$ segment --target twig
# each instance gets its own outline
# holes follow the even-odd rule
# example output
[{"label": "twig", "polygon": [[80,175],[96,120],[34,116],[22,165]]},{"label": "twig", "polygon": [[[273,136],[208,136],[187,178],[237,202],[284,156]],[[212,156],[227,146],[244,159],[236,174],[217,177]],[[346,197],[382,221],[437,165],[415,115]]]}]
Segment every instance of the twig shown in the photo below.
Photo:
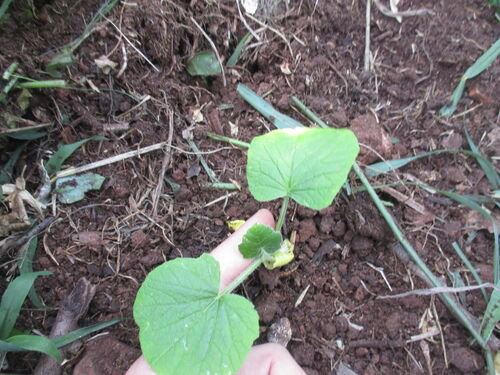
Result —
[{"label": "twig", "polygon": [[225,74],[224,66],[223,66],[221,58],[215,45],[211,39],[196,21],[192,16],[191,20],[203,35],[207,40],[211,46],[216,56],[221,69],[223,81],[223,85],[225,88],[227,84]]},{"label": "twig", "polygon": [[291,45],[284,35],[281,32],[274,28],[264,23],[251,15],[248,15],[252,20],[256,22],[263,27],[268,29],[275,33],[277,35],[282,39],[283,39],[289,49],[292,59],[294,57],[293,51]]},{"label": "twig", "polygon": [[171,149],[170,147],[172,142],[173,134],[173,113],[174,112],[170,111],[169,116],[169,133],[167,143],[160,173],[158,183],[153,195],[153,205],[152,216],[155,217],[157,216],[157,210],[160,196],[163,189],[164,181],[164,177],[167,169],[170,163],[171,155]]},{"label": "twig", "polygon": [[122,65],[121,65],[120,69],[117,74],[116,77],[117,78],[121,77],[121,76],[125,71],[127,67],[128,63],[128,58],[125,45],[122,43],[121,43],[123,59]]},{"label": "twig", "polygon": [[147,63],[153,67],[157,72],[160,72],[160,69],[155,66],[136,46],[129,40],[126,36],[111,20],[106,17],[104,17],[107,21],[111,23],[112,25],[121,35],[129,44],[141,57],[145,59]]},{"label": "twig", "polygon": [[366,8],[365,29],[365,41],[364,62],[364,71],[366,72],[370,71],[370,30],[371,8],[371,1],[373,0],[366,0]]},{"label": "twig", "polygon": [[470,286],[458,287],[449,287],[445,286],[426,289],[419,289],[406,292],[394,295],[377,296],[377,299],[387,299],[402,298],[414,295],[424,296],[428,295],[432,295],[446,293],[458,293],[480,289],[486,288],[490,288],[495,289],[500,291],[500,288],[491,283],[482,283],[484,284]]},{"label": "twig", "polygon": [[239,15],[244,25],[251,34],[256,40],[260,42],[261,40],[261,39],[258,35],[249,25],[246,20],[241,11],[240,4],[239,5],[240,0],[238,0],[236,1]]},{"label": "twig", "polygon": [[[403,249],[401,244],[395,243],[392,247],[394,254],[412,271],[432,288],[434,287],[434,283],[426,276],[422,270],[413,263],[408,254]],[[453,299],[455,306],[466,319],[476,332],[479,332],[481,325],[477,318],[459,304],[454,296],[445,294],[440,294],[438,295],[445,305],[449,306],[449,299]],[[492,334],[486,344],[492,352],[500,351],[500,340],[493,335]],[[450,311],[457,319],[463,323],[463,319],[456,315],[455,309],[449,309]]]},{"label": "twig", "polygon": [[73,175],[101,167],[110,164],[147,153],[158,150],[164,147],[168,142],[161,142],[156,144],[149,146],[133,151],[128,152],[108,158],[76,168],[73,167],[59,172],[56,175],[52,180],[54,181],[59,178]]},{"label": "twig", "polygon": [[29,130],[33,130],[47,127],[52,125],[53,123],[49,122],[51,123],[43,123],[41,124],[24,127],[19,128],[7,129],[0,131],[0,135],[4,135],[11,134],[15,133]]},{"label": "twig", "polygon": [[417,16],[423,16],[427,14],[431,15],[435,15],[435,12],[429,9],[425,8],[423,8],[415,10],[411,10],[399,12],[393,12],[386,7],[382,4],[381,5],[380,0],[373,0],[380,12],[389,17],[398,18],[398,17]]},{"label": "twig", "polygon": [[[75,330],[79,319],[87,312],[89,305],[95,294],[96,290],[96,286],[92,285],[85,278],[81,278],[65,301],[57,314],[56,319],[49,336],[52,339],[66,334]],[[51,357],[45,354],[38,363],[33,373],[35,375],[57,375],[62,374],[62,367]],[[64,353],[67,346],[60,349]]]},{"label": "twig", "polygon": [[21,235],[8,237],[0,241],[0,259],[8,252],[12,249],[16,249],[20,247],[44,230],[54,221],[55,217],[48,217],[41,222],[26,233]]}]

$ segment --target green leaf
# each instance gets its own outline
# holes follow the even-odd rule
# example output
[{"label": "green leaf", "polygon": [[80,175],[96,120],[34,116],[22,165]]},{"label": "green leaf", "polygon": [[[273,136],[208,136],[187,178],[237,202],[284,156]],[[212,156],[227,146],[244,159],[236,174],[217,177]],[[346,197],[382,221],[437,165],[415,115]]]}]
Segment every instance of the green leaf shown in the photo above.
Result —
[{"label": "green leaf", "polygon": [[26,273],[19,276],[10,283],[2,296],[2,299],[0,305],[0,340],[5,340],[10,334],[18,317],[20,311],[23,303],[35,280],[39,276],[50,275],[52,272],[41,271],[40,272]]},{"label": "green leaf", "polygon": [[11,133],[6,134],[7,137],[20,140],[33,140],[44,137],[47,133],[45,132],[41,132],[31,129],[29,130],[22,131]]},{"label": "green leaf", "polygon": [[300,204],[310,208],[320,210],[331,204],[335,196],[343,185],[359,151],[359,144],[353,132],[347,129],[298,128],[276,130],[253,139],[248,152],[247,175],[250,190],[255,199],[259,201],[267,201],[287,196],[292,198]]},{"label": "green leaf", "polygon": [[64,177],[56,180],[56,192],[58,193],[57,197],[60,202],[66,204],[70,204],[82,200],[84,197],[86,192],[90,190],[96,190],[100,189],[105,179],[103,176],[93,173],[88,173],[77,176]]},{"label": "green leaf", "polygon": [[211,255],[204,254],[199,258],[179,258],[165,263],[149,273],[139,291],[134,306],[134,318],[140,329],[140,341],[142,351],[147,361],[154,371],[160,375],[188,374],[192,375],[217,374],[231,374],[236,372],[241,366],[250,349],[253,342],[259,335],[258,315],[250,302],[238,295],[226,294],[219,294],[220,280],[220,265]]},{"label": "green leaf", "polygon": [[62,361],[61,355],[52,341],[46,337],[33,335],[17,335],[9,338],[4,341],[0,341],[0,351],[37,351],[48,355],[55,359],[58,363]]},{"label": "green leaf", "polygon": [[21,92],[16,100],[18,105],[21,109],[22,111],[26,111],[29,108],[30,104],[30,100],[32,96],[28,89],[22,89]]},{"label": "green leaf", "polygon": [[[36,250],[38,242],[38,237],[34,236],[31,240],[27,246],[25,247],[25,251],[22,252],[18,260],[18,268],[20,274],[33,273],[32,263]],[[28,294],[28,296],[35,307],[42,309],[46,309],[46,306],[36,292],[35,288],[32,286]]]},{"label": "green leaf", "polygon": [[278,129],[288,128],[303,127],[301,123],[275,110],[272,105],[267,102],[254,92],[246,86],[242,84],[238,84],[237,90],[244,99],[246,101],[260,113]]},{"label": "green leaf", "polygon": [[186,68],[188,73],[192,76],[206,76],[217,75],[222,72],[221,67],[213,51],[205,51],[197,54],[188,61]]},{"label": "green leaf", "polygon": [[77,329],[65,335],[54,338],[52,341],[57,348],[60,348],[75,341],[80,339],[85,336],[115,324],[122,320],[118,318],[110,320],[106,322],[99,323],[85,327]]},{"label": "green leaf", "polygon": [[60,170],[62,165],[66,159],[70,156],[82,145],[92,140],[107,140],[107,138],[100,136],[94,136],[68,145],[64,145],[60,146],[58,150],[49,160],[45,166],[46,171],[51,177]]},{"label": "green leaf", "polygon": [[454,91],[450,99],[450,104],[447,105],[441,108],[440,113],[442,116],[447,117],[451,116],[455,111],[457,107],[459,101],[463,94],[465,87],[465,82],[469,79],[474,78],[488,68],[496,59],[500,53],[500,39],[498,39],[486,52],[477,59],[473,65],[468,68],[462,77],[458,85]]},{"label": "green leaf", "polygon": [[[488,162],[486,162],[484,158],[475,158],[483,170],[494,190],[500,188],[500,178],[496,170],[492,164]],[[470,148],[472,152],[477,153],[475,154],[481,155],[480,151],[474,143],[470,136],[466,127],[464,127],[464,132]]]},{"label": "green leaf", "polygon": [[496,283],[497,289],[493,289],[491,296],[484,315],[481,325],[482,336],[486,342],[490,337],[497,323],[500,322],[500,290],[497,288],[500,288],[500,281]]},{"label": "green leaf", "polygon": [[2,20],[4,16],[13,0],[3,0],[3,1],[0,7],[0,21]]},{"label": "green leaf", "polygon": [[64,48],[60,53],[53,57],[46,67],[46,70],[49,75],[54,78],[61,78],[63,74],[62,74],[61,70],[67,67],[72,65],[76,60],[76,59],[72,52],[71,48]]},{"label": "green leaf", "polygon": [[242,242],[238,247],[244,258],[254,258],[260,255],[264,251],[270,255],[280,249],[282,238],[281,233],[272,229],[271,227],[261,224],[255,224],[247,231],[243,238]]},{"label": "green leaf", "polygon": [[[11,155],[9,159],[2,169],[0,169],[0,185],[2,185],[10,182],[13,180],[11,176],[12,176],[13,169],[22,152],[23,152],[27,144],[26,142],[24,143],[18,147],[16,149]],[[0,194],[2,193],[0,188]]]},{"label": "green leaf", "polygon": [[240,41],[236,47],[233,53],[230,57],[226,65],[227,67],[231,67],[236,65],[238,61],[240,55],[247,43],[251,40],[252,36],[250,33],[247,33]]}]

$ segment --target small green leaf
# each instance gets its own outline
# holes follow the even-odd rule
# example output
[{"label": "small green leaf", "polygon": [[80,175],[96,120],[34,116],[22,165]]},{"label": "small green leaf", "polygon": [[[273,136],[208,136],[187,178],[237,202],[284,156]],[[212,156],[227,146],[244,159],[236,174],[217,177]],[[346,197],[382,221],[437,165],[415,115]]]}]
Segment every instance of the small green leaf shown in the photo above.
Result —
[{"label": "small green leaf", "polygon": [[213,51],[206,51],[197,54],[188,61],[186,68],[188,73],[192,76],[206,76],[217,75],[222,72],[220,65]]},{"label": "small green leaf", "polygon": [[85,327],[77,329],[67,334],[52,339],[52,341],[57,348],[60,348],[75,341],[80,339],[85,336],[115,324],[121,321],[118,317],[105,322],[99,323]]},{"label": "small green leaf", "polygon": [[280,232],[274,230],[268,226],[261,224],[255,224],[247,231],[243,238],[242,242],[238,247],[244,258],[254,258],[260,255],[264,251],[269,254],[273,254],[281,247],[282,237]]},{"label": "small green leaf", "polygon": [[103,176],[93,173],[88,173],[77,176],[64,177],[56,180],[56,192],[58,193],[57,197],[60,202],[66,204],[70,204],[81,200],[85,197],[85,193],[90,190],[96,190],[100,189],[105,179]]},{"label": "small green leaf", "polygon": [[62,361],[61,355],[54,344],[51,340],[43,336],[29,335],[18,335],[10,337],[4,341],[0,341],[0,350],[11,351],[37,351],[48,355],[55,359],[58,363]]},{"label": "small green leaf", "polygon": [[76,60],[70,48],[66,48],[68,49],[63,49],[60,53],[53,57],[46,67],[46,70],[49,75],[54,78],[61,78],[62,74],[61,70],[73,64]]},{"label": "small green leaf", "polygon": [[32,129],[28,130],[11,133],[6,134],[7,137],[20,140],[33,140],[38,139],[43,137],[48,133],[44,132],[40,132]]},{"label": "small green leaf", "polygon": [[452,115],[456,109],[459,101],[463,94],[465,87],[465,82],[469,79],[474,78],[488,68],[496,59],[500,53],[500,39],[498,39],[487,51],[476,60],[474,64],[467,69],[453,93],[450,99],[450,103],[447,105],[441,108],[440,113],[443,117],[448,117]]},{"label": "small green leaf", "polygon": [[226,65],[227,67],[231,67],[236,65],[238,61],[240,55],[247,43],[251,40],[252,36],[250,33],[247,33],[240,41],[236,47],[233,53],[229,59]]},{"label": "small green leaf", "polygon": [[2,299],[0,305],[0,340],[4,340],[9,337],[12,330],[17,319],[23,303],[35,280],[38,276],[49,275],[52,273],[45,271],[39,271],[41,272],[26,273],[19,276],[10,283],[2,296]]},{"label": "small green leaf", "polygon": [[100,136],[94,136],[68,145],[64,145],[60,146],[57,152],[53,154],[45,166],[47,172],[51,177],[60,170],[62,165],[66,159],[72,155],[79,147],[89,141],[94,140],[107,140],[107,138]]},{"label": "small green leaf", "polygon": [[331,204],[335,196],[343,185],[359,151],[359,144],[353,132],[347,129],[293,128],[295,129],[279,129],[253,139],[248,152],[247,175],[250,190],[255,199],[259,201],[267,201],[286,196],[290,197],[300,204],[310,208],[320,210]]},{"label": "small green leaf", "polygon": [[[16,149],[11,155],[9,159],[5,164],[1,170],[0,168],[0,185],[8,183],[12,181],[12,175],[13,169],[17,161],[27,145],[27,142],[26,142],[16,148]],[[0,195],[2,192],[0,188],[0,190]]]},{"label": "small green leaf", "polygon": [[22,89],[21,92],[16,100],[18,105],[21,109],[22,111],[26,111],[29,107],[30,105],[30,101],[32,96],[28,89]]},{"label": "small green leaf", "polygon": [[160,375],[174,375],[181,374],[200,375],[231,374],[236,372],[241,366],[250,349],[253,342],[259,335],[258,316],[252,304],[241,296],[229,294],[220,295],[220,265],[211,255],[204,254],[199,258],[180,258],[164,263],[149,273],[139,291],[134,304],[134,318],[140,329],[140,341],[142,351],[147,361],[154,371]]}]

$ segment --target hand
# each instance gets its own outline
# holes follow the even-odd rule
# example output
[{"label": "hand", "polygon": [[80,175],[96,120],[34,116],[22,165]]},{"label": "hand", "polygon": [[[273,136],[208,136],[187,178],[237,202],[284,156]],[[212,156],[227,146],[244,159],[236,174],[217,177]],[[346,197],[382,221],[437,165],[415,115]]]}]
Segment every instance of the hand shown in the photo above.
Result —
[{"label": "hand", "polygon": [[[275,223],[272,215],[270,211],[262,209],[248,219],[242,227],[211,252],[211,255],[219,261],[221,272],[221,291],[244,270],[250,265],[253,259],[245,259],[238,250],[238,246],[241,242],[244,234],[253,224],[259,223],[274,227]],[[305,373],[294,360],[287,350],[279,344],[264,344],[253,347],[245,360],[244,364],[237,373],[237,375],[305,375]],[[126,375],[156,375],[147,363],[142,355],[134,363],[127,372]]]}]

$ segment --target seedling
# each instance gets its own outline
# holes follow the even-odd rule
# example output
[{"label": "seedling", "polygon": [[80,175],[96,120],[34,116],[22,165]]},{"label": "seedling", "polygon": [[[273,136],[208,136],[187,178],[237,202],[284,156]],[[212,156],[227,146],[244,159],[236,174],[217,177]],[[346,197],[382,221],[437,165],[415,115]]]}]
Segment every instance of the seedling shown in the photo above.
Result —
[{"label": "seedling", "polygon": [[140,341],[143,354],[153,370],[160,375],[183,374],[233,374],[240,368],[254,341],[259,335],[258,315],[251,302],[240,296],[229,294],[237,287],[256,269],[263,263],[267,268],[274,268],[289,263],[293,258],[292,244],[287,240],[283,240],[281,232],[290,198],[304,206],[318,210],[329,206],[344,183],[359,151],[359,146],[355,136],[350,130],[342,129],[295,128],[276,130],[253,139],[248,152],[247,175],[250,192],[257,201],[267,201],[279,198],[283,199],[276,230],[258,223],[247,231],[239,248],[244,257],[254,259],[250,266],[226,288],[220,292],[220,265],[211,255],[205,254],[198,258],[178,258],[160,265],[147,276],[137,295],[134,305],[134,317],[140,329]]}]

